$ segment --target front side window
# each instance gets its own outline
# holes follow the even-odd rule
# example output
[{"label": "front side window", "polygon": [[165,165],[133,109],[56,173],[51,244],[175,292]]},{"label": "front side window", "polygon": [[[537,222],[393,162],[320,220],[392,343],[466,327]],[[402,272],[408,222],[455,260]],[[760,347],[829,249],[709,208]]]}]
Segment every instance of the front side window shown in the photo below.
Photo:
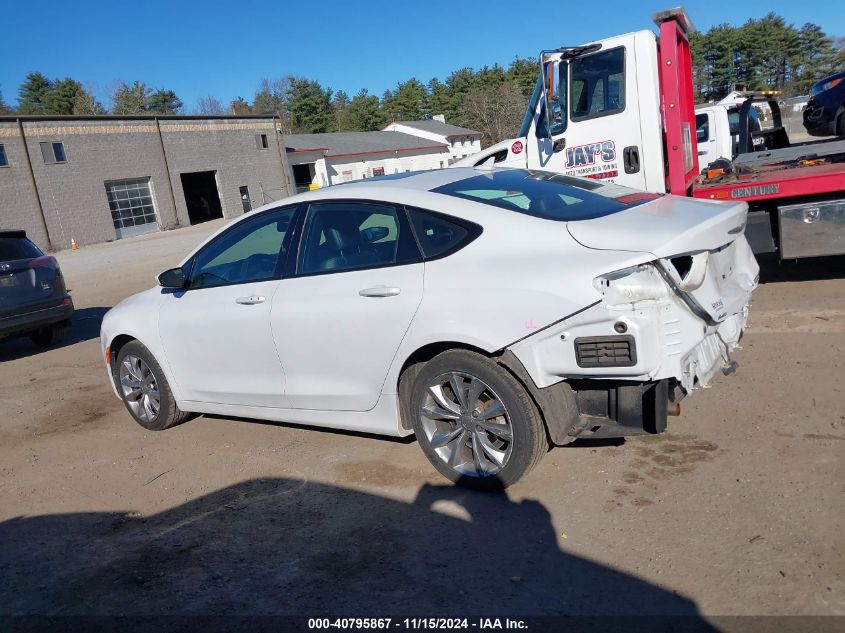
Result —
[{"label": "front side window", "polygon": [[570,62],[570,92],[571,116],[573,120],[581,120],[621,112],[625,108],[624,87],[625,54],[623,46],[576,58]]},{"label": "front side window", "polygon": [[394,206],[360,202],[329,202],[310,205],[304,228],[297,270],[299,274],[309,274],[378,267],[415,261],[420,258],[412,237],[403,226],[403,220]]},{"label": "front side window", "polygon": [[189,285],[192,289],[270,280],[278,276],[288,250],[289,234],[296,207],[289,207],[264,213],[238,224],[215,240],[196,255]]}]

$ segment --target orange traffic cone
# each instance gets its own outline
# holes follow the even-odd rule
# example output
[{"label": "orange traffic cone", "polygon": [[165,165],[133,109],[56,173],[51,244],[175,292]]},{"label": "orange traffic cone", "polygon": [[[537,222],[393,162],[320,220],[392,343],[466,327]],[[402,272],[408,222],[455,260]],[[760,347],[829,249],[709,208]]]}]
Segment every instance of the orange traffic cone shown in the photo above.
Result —
[{"label": "orange traffic cone", "polygon": [[71,241],[71,250],[77,250],[78,248],[74,238],[72,238]]}]

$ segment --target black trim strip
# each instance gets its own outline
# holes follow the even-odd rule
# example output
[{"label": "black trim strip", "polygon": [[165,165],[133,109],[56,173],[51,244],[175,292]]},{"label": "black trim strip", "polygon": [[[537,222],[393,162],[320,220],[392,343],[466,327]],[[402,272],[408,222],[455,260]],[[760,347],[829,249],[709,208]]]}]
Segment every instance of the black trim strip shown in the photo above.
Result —
[{"label": "black trim strip", "polygon": [[524,340],[565,321],[596,306],[603,301],[599,300],[562,318],[530,333],[520,338],[505,346],[503,349],[506,349]]}]

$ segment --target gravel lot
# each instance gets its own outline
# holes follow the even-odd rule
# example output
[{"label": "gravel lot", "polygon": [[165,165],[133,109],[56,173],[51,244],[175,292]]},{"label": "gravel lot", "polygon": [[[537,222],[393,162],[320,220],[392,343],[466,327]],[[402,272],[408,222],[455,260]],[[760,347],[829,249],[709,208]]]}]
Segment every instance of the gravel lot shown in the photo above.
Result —
[{"label": "gravel lot", "polygon": [[24,340],[0,342],[0,614],[345,614],[412,613],[420,615],[481,614],[812,614],[845,615],[845,380],[845,258],[781,265],[765,262],[737,372],[685,401],[683,416],[671,420],[668,434],[615,442],[595,442],[553,449],[537,469],[503,496],[470,493],[445,486],[414,442],[242,420],[203,417],[163,433],[149,433],[134,423],[108,387],[98,348],[99,323],[104,311],[122,298],[152,285],[154,275],[172,265],[219,222],[57,254],[79,311],[66,344],[44,352]]}]

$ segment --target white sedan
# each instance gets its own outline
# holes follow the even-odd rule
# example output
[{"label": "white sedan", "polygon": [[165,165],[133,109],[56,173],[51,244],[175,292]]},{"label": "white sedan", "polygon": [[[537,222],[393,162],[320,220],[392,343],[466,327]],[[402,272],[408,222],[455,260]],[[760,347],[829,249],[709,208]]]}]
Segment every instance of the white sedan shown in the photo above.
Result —
[{"label": "white sedan", "polygon": [[476,486],[509,486],[527,473],[550,447],[585,437],[608,437],[661,432],[683,396],[736,366],[730,357],[746,326],[750,295],[758,282],[758,267],[744,236],[747,206],[649,194],[588,180],[519,169],[462,168],[376,178],[298,195],[258,209],[227,225],[158,278],[159,286],[128,298],[106,314],[100,339],[110,383],[136,421],[147,429],[164,430],[198,413],[255,418],[396,436],[415,434],[429,460],[447,479]]}]

